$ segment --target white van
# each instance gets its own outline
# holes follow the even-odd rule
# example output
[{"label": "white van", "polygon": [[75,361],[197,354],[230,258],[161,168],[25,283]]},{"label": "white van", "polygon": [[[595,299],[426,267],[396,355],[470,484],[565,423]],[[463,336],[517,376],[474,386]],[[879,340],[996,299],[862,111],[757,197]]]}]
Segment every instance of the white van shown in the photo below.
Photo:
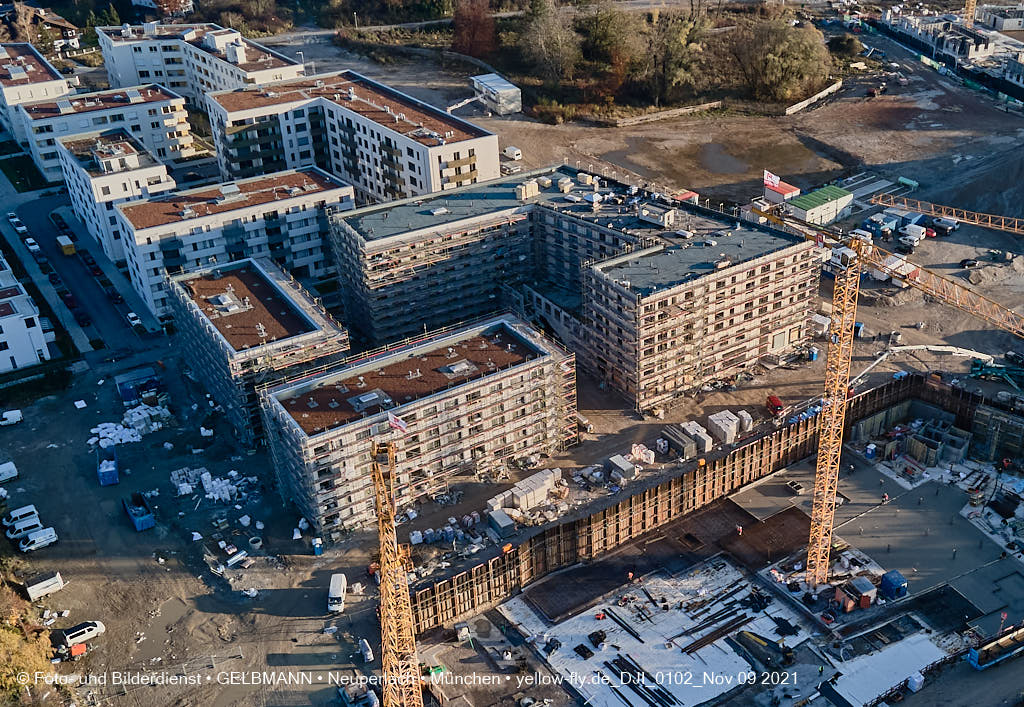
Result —
[{"label": "white van", "polygon": [[914,224],[909,224],[900,229],[900,232],[905,236],[915,238],[919,242],[926,237],[926,229],[922,226]]},{"label": "white van", "polygon": [[514,161],[518,161],[522,159],[522,151],[518,147],[512,146],[508,146],[504,148],[504,149],[502,154],[507,158]]},{"label": "white van", "polygon": [[105,625],[98,621],[88,621],[63,631],[62,641],[65,646],[69,647],[85,642],[105,633]]},{"label": "white van", "polygon": [[17,522],[7,530],[6,535],[9,539],[13,540],[23,538],[36,531],[44,529],[38,515],[32,515]]},{"label": "white van", "polygon": [[331,576],[329,591],[327,601],[327,610],[330,612],[339,613],[344,611],[347,586],[347,579],[345,574],[341,573],[336,573]]},{"label": "white van", "polygon": [[0,520],[5,527],[9,528],[19,521],[34,515],[37,515],[37,511],[34,505],[28,505],[15,509],[1,519]]},{"label": "white van", "polygon": [[25,553],[40,549],[57,542],[58,538],[54,528],[50,527],[31,532],[20,541],[18,546],[20,551]]},{"label": "white van", "polygon": [[359,640],[358,645],[363,658],[366,663],[372,662],[374,658],[373,651],[365,637]]},{"label": "white van", "polygon": [[0,465],[0,483],[8,481],[17,477],[18,475],[18,471],[14,462],[7,462]]}]

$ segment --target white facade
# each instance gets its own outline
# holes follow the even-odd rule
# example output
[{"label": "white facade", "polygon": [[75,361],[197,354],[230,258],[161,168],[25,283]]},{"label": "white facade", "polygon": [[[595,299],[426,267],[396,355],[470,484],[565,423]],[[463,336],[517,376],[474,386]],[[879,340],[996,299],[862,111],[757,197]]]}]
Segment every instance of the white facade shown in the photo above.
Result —
[{"label": "white facade", "polygon": [[115,204],[147,197],[176,188],[176,183],[168,173],[165,165],[152,157],[141,143],[121,128],[102,132],[85,133],[61,139],[57,144],[63,178],[66,183],[74,212],[110,260],[116,262],[126,260],[120,226],[114,212]]},{"label": "white facade", "polygon": [[352,183],[361,202],[372,203],[428,194],[500,177],[497,135],[349,70],[249,89],[214,93],[208,96],[210,119],[222,177],[235,178],[281,169],[315,164]]},{"label": "white facade", "polygon": [[162,86],[152,84],[126,89],[118,89],[73,95],[64,99],[19,104],[17,109],[28,136],[29,151],[36,165],[48,181],[59,181],[63,174],[56,142],[63,137],[89,131],[123,128],[129,131],[160,159],[174,159],[191,155],[193,151],[193,141],[184,98]]},{"label": "white facade", "polygon": [[154,81],[169,87],[203,109],[205,94],[212,91],[229,90],[299,77],[304,74],[304,65],[243,37],[239,32],[213,24],[169,25],[152,22],[139,26],[107,27],[96,28],[111,87],[121,87]]},{"label": "white facade", "polygon": [[0,259],[0,373],[38,364],[51,358],[40,321],[39,310],[32,299],[17,280],[6,262]]},{"label": "white facade", "polygon": [[24,143],[27,139],[24,129],[17,117],[16,106],[21,103],[50,99],[53,100],[71,93],[73,89],[69,83],[30,43],[6,43],[0,45],[0,122],[3,128],[12,134],[18,142]]},{"label": "white facade", "polygon": [[300,279],[322,279],[336,272],[327,242],[327,208],[343,211],[354,207],[353,189],[316,167],[276,173],[257,178],[169,193],[156,198],[115,205],[115,216],[122,234],[129,273],[133,286],[156,316],[167,314],[170,305],[165,279],[166,275],[252,257],[269,258]]}]

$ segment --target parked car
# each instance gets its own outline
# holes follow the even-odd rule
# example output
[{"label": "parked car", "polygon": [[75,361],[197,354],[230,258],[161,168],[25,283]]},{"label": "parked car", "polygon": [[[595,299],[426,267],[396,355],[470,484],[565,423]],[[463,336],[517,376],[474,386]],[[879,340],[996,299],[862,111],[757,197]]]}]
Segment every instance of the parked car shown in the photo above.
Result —
[{"label": "parked car", "polygon": [[131,327],[137,327],[142,326],[142,320],[136,313],[132,312],[127,312],[126,318],[128,322]]},{"label": "parked car", "polygon": [[88,314],[81,310],[74,310],[73,315],[76,322],[80,327],[85,327],[91,325],[92,323],[91,317]]},{"label": "parked car", "polygon": [[98,621],[87,621],[69,629],[64,630],[61,641],[64,645],[69,647],[86,642],[106,632],[104,624]]},{"label": "parked car", "polygon": [[33,514],[16,522],[10,526],[6,532],[7,539],[16,540],[22,538],[33,532],[44,529],[38,514]]},{"label": "parked car", "polygon": [[22,410],[15,409],[11,410],[5,411],[0,416],[0,426],[7,426],[19,423],[23,420],[23,415],[21,411]]},{"label": "parked car", "polygon": [[96,265],[96,260],[88,251],[82,250],[78,252],[80,253],[81,259],[86,266],[89,267]]},{"label": "parked car", "polygon": [[967,258],[960,261],[959,266],[962,268],[971,268],[979,266],[979,260],[972,258]]},{"label": "parked car", "polygon": [[65,291],[61,296],[62,300],[68,308],[73,310],[78,308],[80,306],[78,301],[72,293]]},{"label": "parked car", "polygon": [[0,465],[0,483],[15,479],[18,475],[18,471],[14,462],[6,462]]},{"label": "parked car", "polygon": [[41,249],[37,242],[32,238],[24,238],[24,243],[30,253],[34,253],[41,252]]},{"label": "parked car", "polygon": [[124,298],[115,288],[110,287],[105,289],[105,293],[108,298],[111,302],[115,304],[119,304],[124,302]]},{"label": "parked car", "polygon": [[89,267],[89,269],[92,275],[98,277],[103,275],[103,270],[96,264],[94,264]]},{"label": "parked car", "polygon": [[913,254],[915,250],[913,246],[908,245],[902,244],[897,245],[895,249],[898,253],[909,255]]},{"label": "parked car", "polygon": [[60,284],[62,281],[59,275],[55,271],[48,274],[48,279],[51,284],[56,285]]},{"label": "parked car", "polygon": [[19,235],[24,235],[28,233],[28,229],[21,221],[15,212],[8,212],[7,217],[10,224]]}]

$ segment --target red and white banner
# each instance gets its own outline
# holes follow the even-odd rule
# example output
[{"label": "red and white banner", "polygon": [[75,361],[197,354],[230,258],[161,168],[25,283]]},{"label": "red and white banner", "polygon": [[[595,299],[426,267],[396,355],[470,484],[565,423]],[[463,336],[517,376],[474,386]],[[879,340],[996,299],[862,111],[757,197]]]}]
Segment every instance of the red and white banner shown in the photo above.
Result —
[{"label": "red and white banner", "polygon": [[780,177],[772,173],[767,170],[763,170],[763,181],[765,186],[774,187],[778,187],[781,181]]},{"label": "red and white banner", "polygon": [[388,423],[391,428],[398,430],[404,434],[407,430],[408,426],[406,422],[397,416],[390,412],[388,412]]}]

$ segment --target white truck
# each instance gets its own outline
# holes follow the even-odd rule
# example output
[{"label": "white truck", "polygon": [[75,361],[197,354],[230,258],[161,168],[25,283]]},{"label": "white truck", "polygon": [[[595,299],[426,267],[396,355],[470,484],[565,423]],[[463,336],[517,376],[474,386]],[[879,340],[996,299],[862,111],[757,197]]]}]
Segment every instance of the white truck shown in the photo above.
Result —
[{"label": "white truck", "polygon": [[347,588],[347,579],[345,574],[341,573],[335,573],[331,577],[327,601],[327,612],[340,613],[344,611]]},{"label": "white truck", "polygon": [[915,247],[926,238],[926,229],[922,226],[914,224],[908,224],[899,230],[903,237],[899,240],[904,243],[904,239],[910,239],[917,242],[912,243]]}]

